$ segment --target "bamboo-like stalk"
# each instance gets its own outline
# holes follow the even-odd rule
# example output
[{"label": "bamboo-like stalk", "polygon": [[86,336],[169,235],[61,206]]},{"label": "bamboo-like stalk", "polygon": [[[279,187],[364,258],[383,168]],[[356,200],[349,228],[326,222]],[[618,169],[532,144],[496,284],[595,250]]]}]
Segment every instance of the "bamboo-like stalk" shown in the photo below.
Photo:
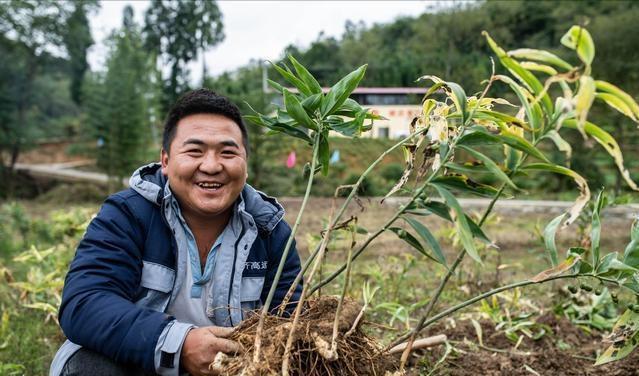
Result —
[{"label": "bamboo-like stalk", "polygon": [[337,357],[337,339],[339,323],[339,318],[341,314],[344,299],[347,292],[350,280],[351,269],[352,263],[352,251],[356,244],[356,229],[352,227],[351,231],[352,239],[351,244],[348,251],[347,258],[347,265],[344,284],[338,305],[336,310],[331,341],[331,345],[330,352],[334,357]]},{"label": "bamboo-like stalk", "polygon": [[[381,154],[362,174],[356,183],[352,187],[351,191],[340,208],[336,216],[329,222],[324,231],[325,236],[327,236],[337,224],[341,218],[349,204],[356,195],[358,189],[364,180],[385,157],[398,148],[415,137],[427,131],[427,129],[421,129],[401,140]],[[321,245],[320,243],[306,261],[301,270],[296,277],[285,297],[280,308],[279,312],[280,316],[284,311],[283,307],[288,303],[297,287],[313,261],[320,252]],[[311,280],[310,278],[307,282],[308,284]]]},{"label": "bamboo-like stalk", "polygon": [[303,212],[309,199],[315,172],[315,168],[317,163],[319,147],[319,140],[321,136],[321,132],[316,132],[314,140],[310,173],[304,197],[299,211],[293,227],[282,254],[281,259],[266,300],[262,309],[258,325],[256,332],[253,359],[254,364],[258,362],[261,348],[261,341],[264,323],[265,318],[269,311],[270,306],[285,264],[286,260],[294,239],[294,237],[301,222]]}]

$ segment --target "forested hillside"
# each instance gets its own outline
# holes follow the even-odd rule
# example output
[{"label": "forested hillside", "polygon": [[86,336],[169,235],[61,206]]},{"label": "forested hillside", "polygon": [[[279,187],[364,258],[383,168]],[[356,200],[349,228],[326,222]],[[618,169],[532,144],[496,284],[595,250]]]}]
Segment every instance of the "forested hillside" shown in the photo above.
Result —
[{"label": "forested hillside", "polygon": [[[601,79],[619,83],[622,88],[636,97],[639,93],[639,38],[633,37],[639,34],[639,3],[631,1],[487,1],[445,9],[399,19],[389,24],[368,25],[364,22],[347,22],[344,33],[340,38],[328,37],[320,33],[316,41],[306,48],[290,45],[281,55],[292,54],[314,74],[322,85],[328,86],[359,65],[369,64],[362,86],[419,86],[415,79],[426,74],[432,74],[461,84],[469,94],[481,90],[483,81],[490,77],[492,53],[480,32],[485,29],[505,48],[526,47],[549,50],[562,57],[570,57],[570,50],[557,48],[562,34],[573,24],[585,24],[592,34],[597,50],[593,71]],[[243,110],[250,111],[244,102],[261,111],[271,100],[262,93],[262,69],[257,61],[240,69],[207,80],[206,85],[229,95],[243,105]],[[597,185],[622,188],[622,184],[612,162],[599,148],[586,144],[573,151],[572,165]],[[622,116],[608,112],[601,125],[623,135],[636,125]],[[621,147],[630,157],[628,162],[631,173],[637,174],[639,158],[633,158],[639,145],[636,136],[622,137],[618,138]],[[254,133],[253,155],[274,154],[279,156],[278,163],[282,165],[286,150],[277,151],[277,147],[262,147],[263,137]],[[280,167],[254,160],[252,168],[260,178],[269,176]],[[568,180],[558,179],[540,184],[558,192],[570,184]],[[273,79],[280,76],[270,67],[267,75]],[[494,92],[502,94],[507,88],[494,85]],[[554,158],[562,158],[561,153],[555,152]],[[595,106],[593,112],[601,109]],[[497,70],[503,69],[497,64]]]}]

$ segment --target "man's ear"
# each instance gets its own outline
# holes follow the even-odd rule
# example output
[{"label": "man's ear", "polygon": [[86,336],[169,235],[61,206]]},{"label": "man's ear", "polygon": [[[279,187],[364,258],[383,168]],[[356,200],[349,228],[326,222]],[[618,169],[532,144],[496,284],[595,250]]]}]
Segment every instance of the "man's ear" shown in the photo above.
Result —
[{"label": "man's ear", "polygon": [[168,152],[163,149],[165,148],[162,148],[160,154],[160,158],[162,169],[162,174],[166,176],[168,173],[167,169],[169,156]]}]

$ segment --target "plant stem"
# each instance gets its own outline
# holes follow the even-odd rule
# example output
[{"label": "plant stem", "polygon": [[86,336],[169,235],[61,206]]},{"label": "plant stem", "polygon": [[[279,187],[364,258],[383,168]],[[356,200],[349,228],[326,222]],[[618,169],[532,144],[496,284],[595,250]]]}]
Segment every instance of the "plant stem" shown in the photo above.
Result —
[{"label": "plant stem", "polygon": [[[457,256],[455,260],[448,270],[435,291],[418,323],[410,333],[410,342],[414,341],[416,335],[419,330],[417,328],[421,327],[429,316],[452,275],[453,275],[456,269],[463,260],[466,254],[466,250],[462,249]],[[504,182],[492,199],[478,224],[479,228],[483,225],[489,214],[492,210],[496,202],[502,193],[506,185]],[[396,339],[386,348],[391,348],[402,342],[401,340]],[[406,354],[410,352],[411,347],[409,343]]]},{"label": "plant stem", "polygon": [[336,355],[337,347],[337,339],[339,324],[339,319],[343,306],[343,302],[348,289],[350,278],[352,262],[352,251],[355,246],[356,242],[356,229],[352,227],[351,232],[352,240],[349,249],[347,257],[347,266],[346,270],[345,279],[342,292],[340,298],[335,315],[332,337],[331,342],[331,354]]},{"label": "plant stem", "polygon": [[[479,295],[443,311],[429,319],[424,321],[421,325],[416,327],[416,332],[418,332],[435,322],[457,311],[493,295],[504,291],[533,284],[538,284],[560,279],[583,277],[597,277],[593,275],[587,275],[572,274],[568,275],[564,275],[554,276],[538,282],[535,282],[528,280],[516,282],[511,284],[499,287]],[[397,339],[395,342],[400,343],[405,341],[412,336],[412,331]]]},{"label": "plant stem", "polygon": [[261,312],[258,326],[256,331],[255,346],[253,361],[256,364],[259,360],[259,356],[261,344],[261,340],[265,318],[269,311],[270,306],[283,270],[284,265],[291,247],[294,240],[294,237],[301,221],[304,210],[309,198],[315,173],[315,169],[318,156],[319,146],[319,141],[321,136],[321,132],[316,132],[313,147],[313,151],[310,172],[304,197],[294,225],[281,256],[280,262],[267,297]]},{"label": "plant stem", "polygon": [[[324,231],[325,235],[330,233],[332,229],[338,222],[341,218],[349,204],[356,195],[359,187],[370,172],[388,155],[399,147],[427,130],[428,129],[421,129],[401,140],[381,154],[363,173],[358,180],[353,186],[350,193],[342,205],[337,214],[327,226]],[[296,277],[285,297],[282,304],[286,305],[292,296],[298,285],[301,281],[303,276],[308,270],[308,269],[315,258],[320,253],[321,243],[315,249],[304,264],[302,269]]]}]

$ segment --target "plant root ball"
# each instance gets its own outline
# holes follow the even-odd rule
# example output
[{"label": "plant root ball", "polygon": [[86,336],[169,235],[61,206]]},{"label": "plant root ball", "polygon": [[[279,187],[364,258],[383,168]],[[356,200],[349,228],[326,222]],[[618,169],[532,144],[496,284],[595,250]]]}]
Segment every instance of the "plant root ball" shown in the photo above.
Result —
[{"label": "plant root ball", "polygon": [[[346,375],[361,376],[390,374],[398,368],[397,359],[391,355],[382,353],[380,345],[362,332],[358,326],[349,336],[344,336],[351,328],[361,309],[358,303],[346,298],[343,304],[338,326],[337,347],[337,355],[330,357],[330,347],[334,320],[339,297],[325,296],[309,300],[301,314],[293,335],[294,340],[289,361],[289,375],[329,376]],[[259,320],[259,315],[254,315],[241,323],[229,338],[238,342],[244,347],[244,353],[237,357],[218,355],[212,365],[222,375],[271,375],[280,374],[286,342],[292,327],[293,319],[270,315],[265,318],[260,361],[256,364],[252,363],[255,335]]]}]

